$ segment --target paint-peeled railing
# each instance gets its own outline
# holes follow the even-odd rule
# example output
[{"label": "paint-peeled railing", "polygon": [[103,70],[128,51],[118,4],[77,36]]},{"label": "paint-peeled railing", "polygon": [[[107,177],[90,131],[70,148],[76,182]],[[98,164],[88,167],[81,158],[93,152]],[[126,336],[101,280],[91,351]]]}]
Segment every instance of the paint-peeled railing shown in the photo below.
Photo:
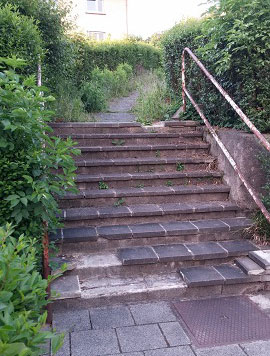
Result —
[{"label": "paint-peeled railing", "polygon": [[205,124],[207,128],[210,132],[221,149],[235,171],[246,188],[253,199],[269,223],[270,223],[270,214],[267,210],[265,206],[259,196],[247,181],[241,172],[232,156],[219,138],[215,131],[205,116],[200,108],[186,88],[185,67],[185,53],[188,53],[189,55],[202,71],[206,76],[213,84],[222,95],[225,99],[232,107],[244,122],[249,128],[256,136],[265,148],[270,152],[270,144],[244,113],[228,94],[208,71],[205,67],[194,54],[189,48],[184,48],[182,55],[182,87],[183,107],[183,111],[186,112],[186,96],[187,96]]}]

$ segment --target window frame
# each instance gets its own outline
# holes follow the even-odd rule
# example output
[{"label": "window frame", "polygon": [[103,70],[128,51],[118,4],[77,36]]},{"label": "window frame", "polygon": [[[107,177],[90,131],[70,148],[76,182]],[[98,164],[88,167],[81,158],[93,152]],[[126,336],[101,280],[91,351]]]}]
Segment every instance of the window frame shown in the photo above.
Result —
[{"label": "window frame", "polygon": [[[89,30],[88,29],[87,34],[89,37],[90,38],[94,40],[99,41],[105,40],[105,38],[106,32],[102,31],[95,31]],[[91,35],[92,34],[95,36],[91,37]],[[100,35],[102,35],[102,38],[100,38]],[[97,35],[98,37],[98,38],[96,37]]]},{"label": "window frame", "polygon": [[[91,14],[105,14],[104,9],[104,0],[86,0],[86,13]],[[95,10],[92,10],[88,9],[88,5],[89,1],[93,1],[95,4]],[[99,10],[99,8],[101,5],[101,10]]]}]

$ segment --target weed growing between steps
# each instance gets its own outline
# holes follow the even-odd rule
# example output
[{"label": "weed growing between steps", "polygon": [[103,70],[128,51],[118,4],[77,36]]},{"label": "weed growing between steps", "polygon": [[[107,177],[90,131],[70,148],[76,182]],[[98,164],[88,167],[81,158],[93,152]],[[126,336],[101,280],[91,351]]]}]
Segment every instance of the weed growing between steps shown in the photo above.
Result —
[{"label": "weed growing between steps", "polygon": [[138,84],[139,96],[136,104],[133,110],[137,118],[137,121],[145,125],[151,125],[155,121],[170,119],[171,117],[179,107],[180,103],[170,91],[167,86],[165,80],[164,74],[161,70],[157,70],[145,74],[141,79],[141,80]]}]

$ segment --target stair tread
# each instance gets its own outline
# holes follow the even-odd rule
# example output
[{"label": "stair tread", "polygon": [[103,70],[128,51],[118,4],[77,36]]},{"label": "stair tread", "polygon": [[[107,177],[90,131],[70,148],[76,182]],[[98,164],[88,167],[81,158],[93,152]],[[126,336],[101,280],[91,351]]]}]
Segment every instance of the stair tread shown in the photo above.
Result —
[{"label": "stair tread", "polygon": [[187,213],[221,211],[238,211],[239,207],[231,201],[211,201],[206,203],[177,203],[155,204],[141,204],[125,206],[98,207],[80,208],[72,208],[63,210],[62,217],[66,220],[78,220],[114,217],[137,217],[144,216],[161,215],[183,213]]},{"label": "stair tread", "polygon": [[266,270],[270,271],[270,250],[262,250],[260,251],[254,251],[250,252],[249,257],[255,262],[259,265]]},{"label": "stair tread", "polygon": [[190,172],[164,172],[142,173],[130,173],[108,174],[103,174],[103,173],[95,175],[82,174],[78,174],[75,180],[78,182],[90,181],[94,182],[110,180],[128,180],[155,179],[184,178],[190,178],[199,177],[197,178],[206,177],[222,177],[222,173],[215,171],[192,171]]},{"label": "stair tread", "polygon": [[222,192],[226,193],[230,191],[230,186],[222,184],[218,185],[213,184],[211,185],[191,185],[187,186],[183,185],[177,185],[170,187],[165,186],[161,186],[138,188],[109,189],[89,189],[85,190],[81,189],[77,194],[68,193],[59,199],[74,199],[93,198],[128,197],[135,196],[135,197],[156,195],[166,195],[197,194],[201,194]]},{"label": "stair tread", "polygon": [[77,133],[71,134],[59,134],[59,136],[64,137],[69,137],[81,139],[116,139],[143,138],[167,138],[196,137],[202,137],[204,133],[200,132],[193,132],[171,133],[162,133],[156,132],[152,133],[144,132],[137,132],[133,133],[112,133],[94,134],[96,133],[90,134],[81,134]]},{"label": "stair tread", "polygon": [[148,238],[167,236],[176,236],[205,233],[224,232],[235,231],[249,227],[252,225],[252,220],[242,217],[238,217],[236,218],[213,219],[192,221],[173,221],[165,223],[151,223],[141,224],[119,225],[112,225],[97,227],[88,227],[68,228],[58,229],[56,234],[51,234],[50,239],[62,239],[66,242],[72,242],[95,241],[100,237],[110,240]]},{"label": "stair tread", "polygon": [[208,156],[204,156],[196,158],[181,157],[161,158],[133,158],[111,159],[101,159],[97,160],[87,159],[82,160],[80,159],[76,160],[76,166],[107,166],[130,165],[135,165],[142,164],[140,165],[157,164],[157,165],[164,164],[175,164],[179,162],[183,163],[211,163],[215,161],[214,157]]},{"label": "stair tread", "polygon": [[115,145],[107,146],[77,146],[76,148],[80,149],[82,153],[83,152],[102,152],[125,151],[146,151],[169,150],[192,149],[206,149],[210,147],[210,144],[206,143],[181,143],[179,144],[164,144],[142,145],[127,145],[119,146]]},{"label": "stair tread", "polygon": [[[198,242],[196,243],[188,243],[172,244],[148,246],[124,248],[118,249],[117,254],[123,265],[145,264],[163,262],[189,261],[196,260],[198,261],[223,258],[235,256],[231,249],[229,250],[222,246],[222,244],[218,242]],[[257,248],[250,242],[248,240],[246,246],[242,246],[241,255],[247,255],[250,250]],[[232,240],[230,245],[238,246],[240,240]]]},{"label": "stair tread", "polygon": [[263,268],[258,265],[258,264],[248,257],[240,257],[235,260],[236,265],[245,273],[248,275],[260,275],[264,273],[265,271]]},{"label": "stair tread", "polygon": [[220,264],[222,265],[208,266],[196,266],[181,268],[180,270],[180,274],[189,287],[207,286],[214,285],[225,285],[246,283],[255,282],[261,282],[261,276],[249,276],[244,273],[241,269],[236,266],[232,264]]}]

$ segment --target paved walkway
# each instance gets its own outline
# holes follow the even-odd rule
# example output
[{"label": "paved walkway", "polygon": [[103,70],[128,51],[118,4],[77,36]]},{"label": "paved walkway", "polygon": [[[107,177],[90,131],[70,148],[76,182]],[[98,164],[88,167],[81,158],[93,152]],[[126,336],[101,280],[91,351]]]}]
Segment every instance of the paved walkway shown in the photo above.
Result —
[{"label": "paved walkway", "polygon": [[96,118],[101,122],[132,122],[136,121],[136,117],[135,116],[131,111],[135,104],[138,97],[138,93],[139,92],[135,91],[130,94],[130,95],[126,97],[116,98],[112,100],[109,104],[109,107],[107,112],[95,114],[95,118]]},{"label": "paved walkway", "polygon": [[[66,332],[65,342],[63,347],[56,356],[104,356],[106,355],[117,356],[123,355],[128,356],[266,356],[270,355],[270,341],[260,341],[249,343],[231,345],[208,348],[197,348],[191,341],[185,332],[179,320],[173,311],[170,302],[164,302],[123,305],[98,308],[93,308],[89,310],[76,310],[54,314],[54,320],[53,325],[57,330]],[[269,308],[270,304],[270,300],[262,296],[255,297],[255,301],[260,303],[265,308]]]}]

